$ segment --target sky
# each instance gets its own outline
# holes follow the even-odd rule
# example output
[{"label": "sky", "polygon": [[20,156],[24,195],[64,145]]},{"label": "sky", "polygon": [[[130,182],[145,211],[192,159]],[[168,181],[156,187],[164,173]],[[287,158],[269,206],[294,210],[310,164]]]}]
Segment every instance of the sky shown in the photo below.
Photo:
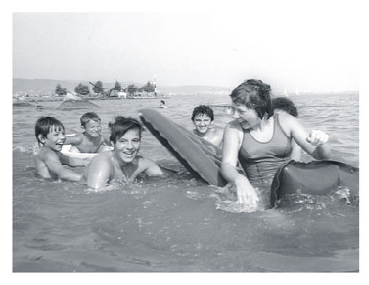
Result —
[{"label": "sky", "polygon": [[104,82],[147,82],[156,79],[159,86],[206,85],[234,88],[246,79],[255,78],[260,79],[271,85],[273,90],[306,91],[339,91],[359,89],[359,72],[360,52],[357,44],[360,38],[359,22],[355,5],[341,4],[337,1],[324,5],[324,1],[257,1],[239,6],[228,5],[213,7],[199,5],[199,9],[168,9],[168,4],[149,9],[121,9],[118,13],[68,10],[62,13],[53,11],[40,13],[35,9],[25,12],[21,9],[12,14],[13,78],[103,81]]}]

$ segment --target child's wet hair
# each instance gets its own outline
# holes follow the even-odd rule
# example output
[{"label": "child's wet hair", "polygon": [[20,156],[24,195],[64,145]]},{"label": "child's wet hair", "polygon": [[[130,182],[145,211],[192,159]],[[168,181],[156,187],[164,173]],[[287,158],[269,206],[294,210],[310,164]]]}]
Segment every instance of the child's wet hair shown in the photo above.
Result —
[{"label": "child's wet hair", "polygon": [[195,118],[195,117],[199,115],[204,115],[210,117],[211,121],[215,120],[214,119],[214,114],[212,108],[211,108],[208,106],[204,105],[200,105],[200,106],[195,107],[193,111],[192,117],[191,118],[193,122]]},{"label": "child's wet hair", "polygon": [[298,112],[296,107],[294,103],[291,99],[284,97],[278,97],[272,99],[272,104],[273,110],[278,109],[280,109],[295,117],[298,117]]},{"label": "child's wet hair", "polygon": [[255,110],[261,119],[266,113],[270,118],[274,113],[272,108],[271,99],[271,89],[270,85],[264,83],[263,81],[254,79],[249,79],[244,82],[234,89],[230,95],[233,103],[238,104],[244,104],[247,108]]},{"label": "child's wet hair", "polygon": [[46,136],[50,133],[50,129],[53,128],[54,128],[60,131],[62,130],[63,131],[65,130],[64,125],[57,119],[53,117],[41,117],[36,121],[35,128],[35,135],[37,139],[38,143],[41,143],[38,137],[40,135],[44,136],[42,137],[48,137]]},{"label": "child's wet hair", "polygon": [[140,122],[138,120],[128,117],[116,116],[114,122],[109,122],[109,127],[111,131],[110,141],[114,142],[115,143],[117,139],[118,139],[124,135],[127,131],[132,130],[137,130],[139,133],[140,138],[141,134],[144,129]]},{"label": "child's wet hair", "polygon": [[92,112],[88,112],[84,114],[83,114],[80,119],[81,126],[85,127],[87,123],[91,120],[95,121],[96,122],[101,122],[101,119],[96,113]]}]

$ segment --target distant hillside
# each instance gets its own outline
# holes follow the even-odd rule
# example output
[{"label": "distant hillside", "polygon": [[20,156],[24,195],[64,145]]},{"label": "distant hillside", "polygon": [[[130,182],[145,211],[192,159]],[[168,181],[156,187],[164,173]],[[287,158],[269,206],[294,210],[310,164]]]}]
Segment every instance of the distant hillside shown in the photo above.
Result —
[{"label": "distant hillside", "polygon": [[[88,81],[68,80],[39,79],[38,79],[27,79],[13,78],[13,94],[24,94],[28,93],[29,95],[48,94],[53,94],[58,83],[69,91],[74,91],[74,88],[80,83],[84,84],[89,86],[92,91],[92,87]],[[175,95],[196,94],[204,94],[208,93],[221,94],[229,94],[232,89],[221,87],[208,86],[196,85],[188,85],[184,86],[158,86],[158,90],[162,93]],[[103,86],[106,88],[110,88],[114,87],[115,82],[111,82],[109,83],[103,82]],[[142,86],[146,83],[132,83],[138,86]],[[120,82],[121,85],[124,86],[131,83]]]}]

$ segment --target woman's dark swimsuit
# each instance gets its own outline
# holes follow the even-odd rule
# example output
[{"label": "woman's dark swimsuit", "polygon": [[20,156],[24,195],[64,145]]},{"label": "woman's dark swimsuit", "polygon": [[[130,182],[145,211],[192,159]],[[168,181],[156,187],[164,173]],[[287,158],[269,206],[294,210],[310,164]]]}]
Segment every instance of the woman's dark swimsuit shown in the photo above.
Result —
[{"label": "woman's dark swimsuit", "polygon": [[274,129],[272,138],[267,142],[260,142],[253,138],[248,130],[244,130],[243,142],[242,143],[239,155],[240,162],[246,173],[249,180],[253,185],[266,182],[270,183],[276,172],[279,167],[287,162],[291,160],[292,144],[292,137],[289,137],[284,131],[280,125],[278,114],[274,114]]}]

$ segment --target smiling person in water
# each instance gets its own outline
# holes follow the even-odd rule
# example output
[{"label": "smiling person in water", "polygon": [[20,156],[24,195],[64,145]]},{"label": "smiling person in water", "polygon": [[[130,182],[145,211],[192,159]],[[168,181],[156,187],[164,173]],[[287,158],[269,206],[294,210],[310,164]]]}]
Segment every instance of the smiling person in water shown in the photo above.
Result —
[{"label": "smiling person in water", "polygon": [[34,159],[37,174],[43,178],[52,179],[58,179],[58,178],[71,181],[80,181],[82,175],[67,168],[63,165],[76,166],[84,166],[90,162],[90,158],[75,158],[64,155],[61,151],[64,143],[66,139],[64,126],[60,121],[53,117],[40,117],[35,124],[35,134],[40,148]]},{"label": "smiling person in water", "polygon": [[114,147],[113,150],[104,152],[93,158],[91,162],[86,169],[85,174],[88,187],[95,189],[100,189],[105,187],[113,181],[129,182],[133,182],[139,174],[144,173],[150,176],[162,175],[161,168],[155,162],[148,158],[138,155],[141,144],[141,135],[143,128],[139,121],[135,119],[118,116],[115,118],[115,122],[109,124],[111,131],[110,141]]},{"label": "smiling person in water", "polygon": [[220,148],[222,143],[223,137],[223,128],[217,127],[218,126],[213,126],[214,116],[213,110],[209,106],[201,105],[194,108],[192,116],[192,120],[194,124],[195,128],[193,131],[195,135],[202,137],[216,146]]},{"label": "smiling person in water", "polygon": [[108,150],[110,150],[110,143],[101,133],[101,119],[96,113],[92,112],[87,112],[81,116],[80,120],[81,126],[84,131],[83,133],[75,136],[67,136],[65,144],[71,144],[70,152],[79,153],[96,153]]},{"label": "smiling person in water", "polygon": [[[328,135],[321,130],[314,130],[308,133],[296,117],[285,114],[274,114],[271,101],[271,87],[260,80],[250,79],[241,84],[231,92],[231,97],[236,119],[226,124],[223,142],[223,155],[221,167],[221,172],[224,178],[235,186],[239,203],[244,203],[252,207],[258,207],[259,196],[261,196],[261,203],[266,206],[269,201],[270,193],[259,193],[254,188],[260,183],[271,182],[278,168],[291,159],[292,145],[292,139],[305,151],[316,159],[330,159],[330,149],[327,145]],[[236,167],[238,158],[247,176],[238,172]],[[270,186],[266,190],[270,192]]]}]

